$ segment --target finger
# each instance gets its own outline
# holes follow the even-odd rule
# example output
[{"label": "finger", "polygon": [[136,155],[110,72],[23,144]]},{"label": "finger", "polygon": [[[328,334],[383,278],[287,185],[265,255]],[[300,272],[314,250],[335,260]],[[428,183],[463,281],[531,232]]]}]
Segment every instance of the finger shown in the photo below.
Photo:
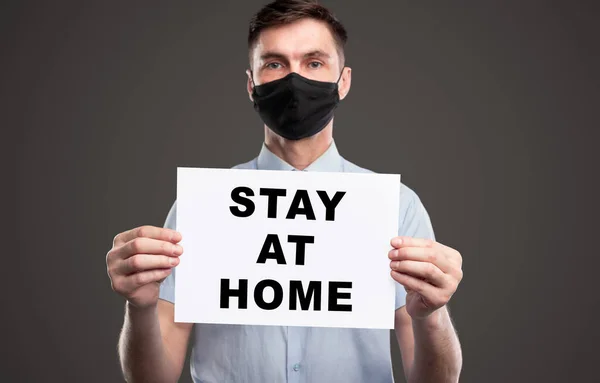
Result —
[{"label": "finger", "polygon": [[436,266],[431,263],[406,260],[408,261],[392,261],[390,265],[391,269],[400,273],[404,274],[424,280],[439,288],[444,288],[447,284],[447,279],[445,274]]},{"label": "finger", "polygon": [[411,290],[422,296],[427,305],[430,305],[431,308],[440,308],[444,303],[443,294],[442,290],[424,281],[414,277],[394,271],[391,271],[391,275],[394,280],[404,286],[407,291]]},{"label": "finger", "polygon": [[172,269],[154,269],[133,274],[129,276],[125,277],[123,282],[127,291],[131,293],[132,292],[141,287],[150,283],[162,281],[165,278],[171,273]]},{"label": "finger", "polygon": [[136,254],[151,254],[171,256],[180,256],[183,252],[183,248],[179,245],[171,243],[166,241],[153,239],[142,237],[138,237],[124,244],[119,251],[122,258],[124,259]]},{"label": "finger", "polygon": [[419,247],[428,248],[436,246],[438,244],[433,240],[425,238],[418,238],[403,236],[394,237],[391,241],[391,246],[395,248],[408,247]]},{"label": "finger", "polygon": [[174,243],[177,243],[181,241],[182,237],[180,233],[174,230],[149,225],[145,225],[124,232],[117,235],[114,239],[114,245],[122,245],[138,237],[143,237],[166,241]]},{"label": "finger", "polygon": [[120,262],[117,273],[127,276],[139,272],[156,269],[168,269],[177,266],[179,263],[179,257],[174,257],[161,255],[147,254],[136,254]]},{"label": "finger", "polygon": [[452,268],[445,253],[436,248],[410,247],[404,247],[397,249],[393,249],[389,251],[388,256],[392,261],[403,261],[408,260],[432,263],[445,273],[449,272]]}]

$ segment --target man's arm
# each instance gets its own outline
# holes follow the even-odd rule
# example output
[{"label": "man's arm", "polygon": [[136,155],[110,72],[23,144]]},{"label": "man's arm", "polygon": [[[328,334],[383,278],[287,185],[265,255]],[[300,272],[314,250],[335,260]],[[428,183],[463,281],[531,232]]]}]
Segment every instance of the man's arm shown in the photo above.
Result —
[{"label": "man's arm", "polygon": [[121,364],[127,382],[177,382],[181,374],[185,360],[188,342],[193,324],[187,323],[174,323],[174,304],[159,298],[157,305],[139,309],[127,304],[124,325],[120,336],[118,348]]},{"label": "man's arm", "polygon": [[401,352],[405,376],[408,382],[436,382],[458,382],[459,377],[462,366],[462,355],[459,341],[446,306],[441,307],[425,318],[412,319],[408,313],[404,305],[395,312],[395,331]]},{"label": "man's arm", "polygon": [[457,382],[462,368],[462,355],[460,345],[447,309],[447,305],[463,277],[462,264],[462,255],[456,250],[435,241],[435,236],[428,213],[417,195],[410,189],[402,184],[400,203],[406,205],[405,212],[400,224],[399,236],[391,240],[392,249],[389,254],[392,278],[405,288],[405,305],[396,304],[395,323],[395,331],[402,355],[405,374],[408,382]]}]

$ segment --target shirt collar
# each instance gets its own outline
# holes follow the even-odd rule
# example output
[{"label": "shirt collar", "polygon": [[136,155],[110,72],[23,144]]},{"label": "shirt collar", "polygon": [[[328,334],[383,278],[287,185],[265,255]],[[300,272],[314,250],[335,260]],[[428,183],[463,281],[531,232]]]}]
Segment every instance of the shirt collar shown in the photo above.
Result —
[{"label": "shirt collar", "polygon": [[[340,155],[334,142],[332,142],[328,149],[305,169],[305,171],[332,172],[339,172],[343,170],[343,159]],[[261,150],[257,158],[257,169],[262,170],[281,170],[285,171],[298,170],[283,160],[270,151],[263,142]]]}]

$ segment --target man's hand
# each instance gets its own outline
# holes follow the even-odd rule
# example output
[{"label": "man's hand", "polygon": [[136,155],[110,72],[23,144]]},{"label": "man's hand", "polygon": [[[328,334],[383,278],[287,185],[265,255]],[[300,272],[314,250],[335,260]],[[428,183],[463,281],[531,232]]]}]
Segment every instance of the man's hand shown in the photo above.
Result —
[{"label": "man's hand", "polygon": [[431,240],[408,237],[394,237],[391,242],[393,249],[389,253],[391,272],[392,278],[404,286],[407,292],[407,299],[406,306],[408,314],[414,319],[422,319],[427,317],[436,310],[447,304],[454,293],[463,277],[462,266],[462,258],[459,252],[454,249]]},{"label": "man's hand", "polygon": [[176,244],[182,240],[181,234],[173,230],[151,226],[143,226],[118,234],[114,239],[112,249],[108,252],[106,257],[107,269],[111,282],[113,290],[126,298],[130,304],[137,308],[146,308],[157,304],[158,300],[160,283],[171,273],[172,268],[179,264],[179,257],[183,252],[182,246]]}]

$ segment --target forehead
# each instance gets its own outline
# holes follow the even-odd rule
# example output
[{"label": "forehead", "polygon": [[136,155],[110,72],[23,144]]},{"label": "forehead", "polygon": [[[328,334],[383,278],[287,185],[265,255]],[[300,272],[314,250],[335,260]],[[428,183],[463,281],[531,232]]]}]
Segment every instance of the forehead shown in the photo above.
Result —
[{"label": "forehead", "polygon": [[259,35],[253,51],[253,60],[259,60],[262,53],[267,52],[276,52],[289,57],[301,56],[305,53],[317,50],[322,50],[328,53],[333,57],[337,57],[336,45],[335,40],[328,26],[323,22],[312,19],[303,19],[293,23],[269,28],[262,31]]}]

